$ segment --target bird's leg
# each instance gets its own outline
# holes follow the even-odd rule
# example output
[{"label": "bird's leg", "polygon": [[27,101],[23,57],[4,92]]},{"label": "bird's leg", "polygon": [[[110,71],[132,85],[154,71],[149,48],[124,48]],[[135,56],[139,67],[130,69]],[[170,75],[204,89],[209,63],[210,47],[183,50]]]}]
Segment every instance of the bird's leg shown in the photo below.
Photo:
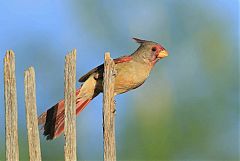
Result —
[{"label": "bird's leg", "polygon": [[116,110],[116,100],[113,101],[114,107],[114,108],[112,112],[113,113],[115,114]]}]

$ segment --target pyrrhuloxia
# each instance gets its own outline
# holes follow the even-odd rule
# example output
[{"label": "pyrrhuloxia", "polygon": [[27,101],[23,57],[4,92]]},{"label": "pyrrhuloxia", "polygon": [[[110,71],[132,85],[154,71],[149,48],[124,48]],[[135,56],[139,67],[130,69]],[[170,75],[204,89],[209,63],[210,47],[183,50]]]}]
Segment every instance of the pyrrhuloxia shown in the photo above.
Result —
[{"label": "pyrrhuloxia", "polygon": [[[167,52],[160,44],[150,41],[133,38],[140,46],[133,54],[114,59],[116,72],[115,81],[114,91],[115,95],[127,92],[140,86],[143,84],[149,75],[151,70],[157,61],[169,55]],[[76,116],[87,106],[87,104],[101,92],[103,91],[103,84],[102,86],[104,65],[103,64],[93,69],[79,79],[79,82],[83,82],[82,86],[76,91]],[[43,126],[44,130],[44,135],[47,136],[47,139],[53,139],[59,136],[63,132],[64,128],[64,100],[62,100],[55,105],[39,116],[38,120],[39,124]]]}]

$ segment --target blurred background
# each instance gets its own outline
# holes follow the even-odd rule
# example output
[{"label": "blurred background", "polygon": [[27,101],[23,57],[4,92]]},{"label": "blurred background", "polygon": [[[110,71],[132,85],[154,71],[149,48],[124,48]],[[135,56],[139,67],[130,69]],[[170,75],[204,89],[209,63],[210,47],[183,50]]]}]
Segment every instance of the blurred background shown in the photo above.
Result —
[{"label": "blurred background", "polygon": [[[104,52],[110,51],[113,58],[132,53],[139,46],[130,38],[135,37],[160,42],[169,52],[169,57],[163,59],[156,65],[149,78],[143,86],[133,91],[116,97],[117,107],[116,124],[117,160],[167,160],[171,161],[186,160],[220,160],[235,161],[239,159],[239,97],[239,32],[238,15],[239,7],[238,0],[148,0],[131,1],[125,0],[119,1],[101,0],[71,0],[67,1],[47,0],[35,1],[24,0],[20,1],[0,1],[0,57],[1,61],[0,98],[0,160],[5,160],[5,130],[3,83],[3,60],[6,50],[13,49],[16,55],[16,70],[18,103],[20,160],[28,160],[28,147],[26,129],[23,77],[24,71],[30,66],[34,66],[36,74],[37,97],[38,115],[53,105],[63,97],[64,82],[64,55],[73,49],[77,48],[77,77],[79,77],[95,66],[103,62]],[[100,95],[81,113],[77,120],[77,150],[78,160],[102,160],[103,156],[102,115],[102,95]],[[52,141],[47,141],[41,134],[41,147],[43,160],[50,161],[64,160],[64,136]]]}]

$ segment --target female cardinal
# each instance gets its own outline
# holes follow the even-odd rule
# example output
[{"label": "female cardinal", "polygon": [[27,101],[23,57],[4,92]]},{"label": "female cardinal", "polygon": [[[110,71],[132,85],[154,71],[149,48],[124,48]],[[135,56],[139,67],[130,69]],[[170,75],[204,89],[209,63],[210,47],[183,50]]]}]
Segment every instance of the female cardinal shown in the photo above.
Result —
[{"label": "female cardinal", "polygon": [[[151,70],[157,61],[169,55],[166,50],[159,44],[155,42],[149,41],[133,38],[140,46],[135,52],[130,55],[119,57],[121,58],[114,59],[116,72],[114,90],[115,95],[127,92],[140,86],[143,84],[149,75]],[[93,69],[79,79],[79,82],[83,82],[82,86],[76,90],[76,116],[87,106],[90,101],[96,97],[99,93],[103,91],[103,84],[102,86],[104,65],[103,64]],[[62,133],[64,129],[64,100],[62,100],[55,105],[39,116],[38,120],[39,124],[43,126],[44,132],[43,134],[49,139],[54,139]]]}]

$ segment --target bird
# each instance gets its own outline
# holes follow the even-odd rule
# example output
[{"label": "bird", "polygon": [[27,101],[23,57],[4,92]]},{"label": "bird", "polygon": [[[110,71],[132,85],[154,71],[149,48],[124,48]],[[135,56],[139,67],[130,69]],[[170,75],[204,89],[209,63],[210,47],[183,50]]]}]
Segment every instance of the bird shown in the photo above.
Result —
[{"label": "bird", "polygon": [[[155,64],[160,60],[169,55],[167,51],[162,45],[153,41],[150,41],[137,38],[133,38],[140,46],[131,54],[122,56],[113,60],[115,64],[115,74],[114,95],[121,94],[137,88],[143,84],[148,77]],[[99,94],[103,91],[103,82],[104,64],[102,64],[91,70],[80,78],[78,81],[82,83],[80,88],[76,90],[76,115],[79,115],[82,110]],[[42,127],[43,133],[47,140],[52,140],[58,137],[63,133],[64,129],[64,100],[61,100],[45,112],[42,113],[38,118],[38,124]]]}]

